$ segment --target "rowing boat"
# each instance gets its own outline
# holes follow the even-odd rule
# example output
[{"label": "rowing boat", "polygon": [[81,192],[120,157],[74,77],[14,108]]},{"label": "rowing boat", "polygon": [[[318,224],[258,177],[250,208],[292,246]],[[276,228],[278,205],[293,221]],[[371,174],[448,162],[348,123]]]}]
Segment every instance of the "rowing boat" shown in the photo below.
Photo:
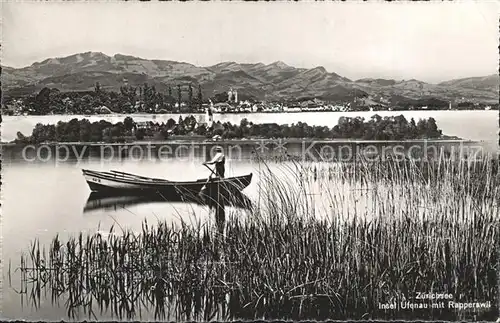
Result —
[{"label": "rowing boat", "polygon": [[91,190],[95,192],[138,194],[138,195],[155,193],[170,194],[199,194],[203,187],[206,195],[212,196],[214,192],[225,193],[233,193],[240,192],[250,184],[252,179],[252,173],[242,176],[226,178],[218,178],[218,177],[199,179],[195,181],[187,181],[183,182],[177,181],[171,181],[159,178],[153,178],[117,171],[104,172],[82,169],[85,178]]}]

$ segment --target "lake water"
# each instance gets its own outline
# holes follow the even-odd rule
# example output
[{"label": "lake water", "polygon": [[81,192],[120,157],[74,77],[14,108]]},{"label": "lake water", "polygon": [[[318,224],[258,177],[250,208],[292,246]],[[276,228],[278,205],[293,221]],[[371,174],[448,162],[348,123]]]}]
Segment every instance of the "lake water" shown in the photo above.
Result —
[{"label": "lake water", "polygon": [[[190,225],[213,226],[213,213],[205,206],[192,203],[145,201],[120,201],[116,203],[107,201],[88,201],[91,192],[82,175],[82,168],[108,171],[112,169],[153,177],[161,177],[179,181],[194,180],[207,177],[210,172],[200,164],[205,160],[198,155],[189,160],[171,159],[166,161],[125,159],[104,161],[96,156],[81,161],[71,160],[66,162],[42,161],[29,162],[12,156],[18,155],[6,153],[3,161],[2,188],[2,218],[3,234],[2,255],[5,262],[3,268],[3,287],[2,314],[8,318],[35,320],[54,320],[67,319],[64,305],[58,307],[51,304],[50,297],[43,301],[40,310],[20,302],[20,296],[10,287],[8,273],[10,260],[12,269],[19,267],[21,254],[28,251],[34,239],[38,239],[41,245],[48,246],[57,233],[63,241],[82,232],[92,234],[98,231],[106,235],[113,225],[119,233],[121,228],[140,233],[144,219],[153,225],[159,220],[176,225],[184,222]],[[255,203],[259,201],[259,175],[263,165],[251,159],[228,160],[225,177],[254,173],[252,184],[243,191]],[[290,165],[270,163],[279,178],[291,177]],[[228,220],[235,215],[241,218],[250,215],[246,210],[228,206],[226,216]],[[321,189],[318,185],[310,194],[318,194],[316,199],[317,207],[329,207],[319,194]],[[363,204],[358,203],[355,208],[359,214],[367,212]],[[12,277],[12,287],[19,287],[19,274]],[[345,207],[353,205],[348,195],[341,204]],[[340,191],[346,189],[345,184],[339,183],[333,188]],[[100,318],[113,319],[105,314]]]},{"label": "lake water", "polygon": [[[417,121],[419,119],[433,117],[444,134],[470,140],[494,142],[498,140],[498,111],[488,111],[477,110],[473,111],[389,111],[367,112],[312,112],[290,113],[260,113],[238,114],[214,114],[214,121],[229,122],[238,124],[244,117],[255,123],[270,123],[287,124],[296,123],[300,121],[312,125],[334,127],[341,116],[352,117],[360,116],[368,119],[375,114],[382,116],[389,116],[404,115],[409,121],[412,117]],[[60,121],[68,121],[74,118],[86,118],[93,122],[103,119],[115,123],[123,120],[127,115],[94,115],[86,117],[81,115],[53,115],[51,116],[4,116],[1,128],[1,137],[3,142],[15,140],[18,130],[25,135],[31,135],[32,130],[37,123],[48,124],[54,124]],[[178,115],[166,114],[152,115],[139,114],[130,116],[137,121],[143,121],[154,120],[158,122],[166,122],[170,117],[177,121],[180,116],[184,117],[188,115]]]},{"label": "lake water", "polygon": [[[50,304],[50,297],[42,303],[42,308],[37,310],[30,306],[21,306],[19,296],[8,285],[9,259],[14,270],[19,264],[19,258],[22,251],[27,251],[33,239],[38,238],[41,244],[48,244],[55,235],[59,234],[62,240],[82,232],[93,233],[97,231],[108,232],[111,226],[122,227],[139,232],[144,219],[153,224],[161,219],[177,225],[182,221],[203,226],[212,225],[213,217],[207,207],[193,203],[133,201],[111,202],[104,207],[105,201],[88,201],[90,191],[82,175],[81,169],[106,170],[112,169],[154,177],[162,177],[172,180],[194,180],[208,176],[208,170],[199,164],[207,158],[200,155],[187,159],[159,159],[137,160],[130,158],[104,160],[93,155],[80,161],[70,160],[56,163],[53,159],[32,162],[20,159],[18,154],[5,147],[3,152],[2,183],[2,219],[3,287],[2,313],[4,317],[33,320],[54,320],[67,319],[63,303],[59,309]],[[496,138],[498,113],[494,111],[431,111],[423,113],[414,111],[403,113],[408,118],[434,117],[444,133],[474,140],[487,140],[494,142]],[[368,191],[361,191],[356,187],[334,182],[327,187],[320,183],[312,183],[310,192],[315,208],[323,210],[325,216],[341,213],[368,216],[384,205],[378,205]],[[243,116],[256,123],[266,122],[289,123],[301,121],[313,124],[334,126],[341,115],[370,117],[373,113],[293,113],[281,114],[215,115],[222,121],[239,122]],[[260,194],[262,164],[248,158],[228,160],[226,171],[226,177],[254,173],[252,183],[244,192],[255,202],[264,199]],[[36,123],[54,123],[60,120],[69,120],[75,116],[45,116],[41,117],[5,117],[2,126],[2,139],[7,140],[18,131],[28,134]],[[292,163],[272,163],[271,168],[283,178],[292,176],[288,168],[294,168]],[[396,198],[401,192],[391,191],[391,197],[396,200],[397,210],[406,208],[408,201]],[[235,216],[244,217],[250,215],[244,210],[228,207],[228,217]],[[114,122],[122,120],[125,116],[91,116],[90,121],[105,119]],[[329,200],[324,197],[328,190],[338,192],[338,200]],[[428,200],[417,201],[423,208],[440,202],[431,202],[431,192]],[[156,121],[166,121],[171,115],[156,116]],[[141,121],[153,118],[145,115],[133,117]],[[401,114],[390,112],[378,112],[381,116]],[[13,276],[13,285],[18,284],[19,277]],[[446,199],[445,195],[437,195],[436,199]],[[112,318],[105,315],[100,318]]]},{"label": "lake water", "polygon": [[[167,177],[173,180],[186,180],[207,177],[207,170],[199,164],[172,161],[167,164],[151,162],[110,162],[104,165],[97,159],[78,164],[70,163],[56,165],[48,163],[34,163],[30,164],[20,161],[7,160],[3,162],[2,191],[3,258],[7,261],[4,266],[3,277],[4,287],[2,313],[5,317],[12,318],[55,320],[66,319],[64,306],[58,309],[50,305],[50,300],[38,311],[29,306],[21,307],[20,297],[7,287],[8,261],[12,259],[12,268],[19,266],[20,251],[27,251],[31,241],[36,238],[43,244],[48,244],[57,232],[63,239],[81,232],[94,233],[99,230],[107,233],[113,224],[118,230],[122,227],[139,232],[144,219],[153,224],[160,220],[176,223],[180,223],[180,219],[188,223],[197,222],[205,223],[210,218],[208,209],[199,205],[179,203],[149,203],[124,206],[111,206],[106,209],[83,210],[90,206],[95,206],[95,202],[87,205],[87,201],[90,191],[82,175],[81,168],[104,170],[115,169],[135,173],[160,177]],[[248,162],[229,169],[227,173],[248,173],[252,167]],[[15,276],[13,284],[18,285],[19,276]]]},{"label": "lake water", "polygon": [[[193,203],[134,201],[111,202],[103,208],[105,201],[88,201],[90,191],[82,175],[81,169],[108,170],[112,169],[154,177],[163,177],[172,180],[194,180],[208,176],[208,170],[200,165],[204,158],[196,156],[188,160],[173,159],[165,160],[104,160],[91,156],[86,160],[61,162],[56,163],[52,160],[31,162],[11,157],[17,154],[6,154],[3,161],[2,188],[2,222],[3,230],[2,251],[4,260],[2,314],[8,318],[35,320],[54,320],[67,319],[63,303],[58,307],[51,304],[50,296],[43,301],[40,310],[21,303],[20,298],[9,285],[8,278],[9,262],[12,261],[12,269],[18,268],[21,253],[28,251],[33,240],[38,238],[41,245],[48,245],[57,233],[63,241],[82,232],[92,234],[98,231],[106,234],[113,225],[120,233],[120,227],[139,233],[144,220],[153,225],[159,220],[178,225],[183,221],[189,225],[213,226],[213,216],[207,207]],[[381,191],[375,192],[366,187],[362,188],[339,182],[306,181],[311,189],[307,190],[317,215],[334,218],[339,214],[368,217],[386,207],[379,203]],[[260,195],[262,182],[261,173],[263,165],[252,159],[228,160],[226,177],[254,173],[252,183],[243,191],[255,204],[267,198]],[[421,205],[418,215],[431,205],[446,204],[447,195],[434,193],[424,188],[421,190],[429,197],[416,202],[413,196],[404,196],[404,187],[387,192],[386,197],[394,200],[395,209],[404,212],[410,203]],[[291,180],[294,175],[294,163],[273,163],[267,164],[279,178]],[[245,210],[229,207],[226,215],[229,220],[233,215],[242,218],[252,215]],[[12,286],[19,287],[19,275],[13,275]],[[103,314],[100,319],[113,319],[108,314]],[[335,192],[335,199],[328,199],[330,192]],[[328,167],[328,163],[321,166]]]}]

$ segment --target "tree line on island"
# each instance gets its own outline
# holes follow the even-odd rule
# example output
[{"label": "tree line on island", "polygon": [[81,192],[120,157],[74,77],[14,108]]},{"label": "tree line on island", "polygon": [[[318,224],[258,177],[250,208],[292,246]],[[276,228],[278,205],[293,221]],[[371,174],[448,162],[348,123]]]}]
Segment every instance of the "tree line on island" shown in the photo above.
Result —
[{"label": "tree line on island", "polygon": [[31,136],[26,136],[19,132],[14,142],[20,144],[37,144],[51,142],[129,142],[137,140],[158,140],[179,139],[179,135],[184,139],[205,139],[212,138],[231,139],[254,138],[296,138],[331,139],[386,140],[438,139],[443,137],[442,131],[438,128],[434,118],[421,119],[417,122],[412,118],[409,122],[403,115],[391,117],[382,117],[375,115],[367,120],[361,117],[341,117],[336,125],[331,128],[324,126],[312,126],[302,122],[290,125],[273,123],[254,124],[245,118],[238,124],[216,122],[209,126],[204,123],[199,123],[193,115],[185,118],[179,117],[178,122],[171,118],[165,123],[161,123],[150,121],[138,124],[130,117],[126,117],[123,122],[119,122],[115,124],[103,120],[91,123],[88,119],[73,119],[68,122],[60,122],[50,125],[37,124],[33,130]]}]

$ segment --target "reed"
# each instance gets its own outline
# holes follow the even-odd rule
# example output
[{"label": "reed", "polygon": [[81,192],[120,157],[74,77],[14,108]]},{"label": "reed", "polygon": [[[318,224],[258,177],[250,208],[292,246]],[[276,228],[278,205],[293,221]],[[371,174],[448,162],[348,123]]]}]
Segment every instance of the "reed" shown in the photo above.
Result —
[{"label": "reed", "polygon": [[[151,315],[157,318],[177,320],[286,319],[488,319],[498,314],[498,247],[500,243],[498,205],[500,193],[497,161],[485,159],[474,163],[439,160],[423,163],[390,161],[373,163],[361,161],[352,164],[286,163],[277,171],[262,162],[259,185],[261,200],[249,214],[233,213],[226,225],[224,239],[203,224],[177,226],[161,222],[151,226],[145,221],[139,235],[125,229],[118,233],[112,227],[108,236],[98,234],[74,237],[63,243],[56,235],[45,254],[36,240],[21,264],[23,291],[27,292],[30,285],[32,299],[39,300],[43,291],[48,290],[53,300],[64,299],[69,318],[87,315],[92,319],[105,312],[121,319],[146,318]],[[480,312],[460,311],[448,308],[420,310],[381,310],[380,304],[406,301],[429,304],[415,299],[417,292],[451,293],[456,302],[490,301],[492,307]]]}]

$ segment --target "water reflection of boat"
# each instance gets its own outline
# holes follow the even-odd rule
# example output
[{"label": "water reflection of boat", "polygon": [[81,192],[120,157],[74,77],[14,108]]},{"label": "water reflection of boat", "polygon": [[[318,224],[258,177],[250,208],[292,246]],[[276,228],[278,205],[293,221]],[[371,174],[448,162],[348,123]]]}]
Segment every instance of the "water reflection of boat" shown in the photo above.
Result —
[{"label": "water reflection of boat", "polygon": [[[119,209],[135,205],[154,203],[193,203],[201,205],[209,205],[205,199],[195,194],[171,194],[165,195],[160,193],[137,195],[128,195],[96,192],[92,192],[89,196],[83,210],[84,213],[101,209]],[[251,200],[245,195],[240,193],[231,195],[231,198],[225,200],[225,205],[245,209],[250,209],[252,206]]]}]

